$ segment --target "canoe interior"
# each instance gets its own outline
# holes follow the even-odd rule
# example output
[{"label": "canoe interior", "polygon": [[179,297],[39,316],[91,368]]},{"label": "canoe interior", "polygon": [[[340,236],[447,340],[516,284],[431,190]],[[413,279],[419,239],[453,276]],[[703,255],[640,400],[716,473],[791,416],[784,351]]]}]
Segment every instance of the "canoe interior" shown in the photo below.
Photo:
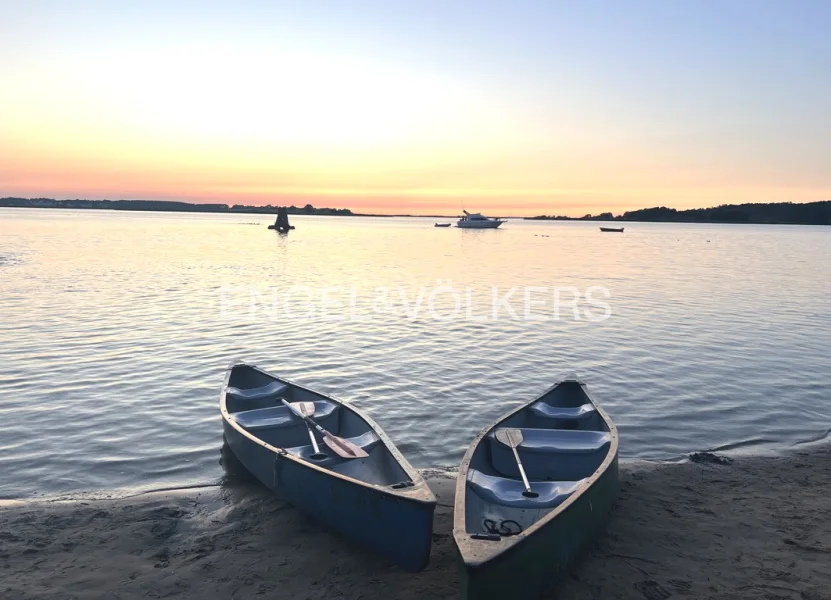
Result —
[{"label": "canoe interior", "polygon": [[[569,380],[561,383],[532,403],[498,423],[484,436],[471,457],[465,491],[465,528],[469,535],[510,535],[522,532],[554,510],[574,493],[579,493],[585,480],[594,474],[609,454],[612,438],[608,426],[578,381]],[[518,452],[535,497],[527,497],[512,449],[497,440],[493,432],[500,428],[517,428],[524,434]]]},{"label": "canoe interior", "polygon": [[[374,485],[389,486],[408,481],[410,477],[367,422],[347,406],[329,397],[295,385],[245,365],[237,365],[232,368],[225,397],[227,411],[233,419],[249,433],[271,446],[284,449],[288,452],[322,468]],[[370,456],[359,459],[342,459],[324,444],[321,434],[313,432],[322,452],[326,454],[326,459],[312,459],[313,449],[306,424],[281,403],[281,398],[294,402],[315,402],[314,420],[332,434],[348,439],[363,448]]]}]

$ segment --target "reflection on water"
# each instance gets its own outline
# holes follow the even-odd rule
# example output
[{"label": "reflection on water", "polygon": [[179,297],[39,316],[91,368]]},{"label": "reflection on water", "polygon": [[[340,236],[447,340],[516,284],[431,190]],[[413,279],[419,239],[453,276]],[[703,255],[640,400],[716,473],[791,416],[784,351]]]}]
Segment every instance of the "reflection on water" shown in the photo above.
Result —
[{"label": "reflection on water", "polygon": [[[827,403],[831,390],[831,364],[827,261],[831,253],[831,230],[819,227],[627,224],[625,234],[601,234],[594,223],[510,221],[494,232],[434,228],[432,219],[292,217],[297,229],[284,237],[266,229],[272,217],[4,209],[0,211],[0,441],[0,497],[155,488],[234,481],[236,471],[216,464],[223,437],[217,401],[225,366],[239,358],[361,406],[379,423],[416,467],[455,466],[475,433],[507,410],[539,394],[564,373],[577,372],[620,427],[622,456],[665,459],[716,447],[752,448],[764,441],[784,445],[825,435],[831,424]],[[609,319],[590,321],[588,310],[603,311],[585,298],[590,287],[608,290]],[[568,303],[568,289],[580,291],[577,319]],[[313,295],[314,319],[302,315],[310,306],[304,290]],[[552,319],[557,292],[563,302],[558,320]]]}]

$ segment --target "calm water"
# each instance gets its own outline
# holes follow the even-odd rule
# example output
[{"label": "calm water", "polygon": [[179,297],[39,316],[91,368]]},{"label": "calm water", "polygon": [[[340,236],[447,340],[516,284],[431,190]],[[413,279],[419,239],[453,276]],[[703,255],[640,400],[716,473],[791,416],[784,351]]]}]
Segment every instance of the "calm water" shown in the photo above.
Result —
[{"label": "calm water", "polygon": [[[600,234],[596,224],[510,221],[498,231],[435,229],[431,219],[295,217],[296,231],[285,237],[266,230],[270,217],[0,209],[0,458],[0,498],[119,491],[219,482],[222,438],[217,402],[225,366],[238,357],[366,408],[417,467],[455,466],[475,432],[506,410],[531,398],[571,371],[581,376],[621,429],[623,456],[671,460],[693,451],[736,445],[777,448],[826,435],[831,425],[831,227],[628,224],[625,234]],[[581,299],[577,320],[567,302],[574,294],[560,291],[560,320],[554,320],[554,287],[575,288],[582,295],[593,285],[596,300],[606,301],[612,315],[599,322],[604,310]],[[308,315],[310,301],[318,305],[313,319]]]}]

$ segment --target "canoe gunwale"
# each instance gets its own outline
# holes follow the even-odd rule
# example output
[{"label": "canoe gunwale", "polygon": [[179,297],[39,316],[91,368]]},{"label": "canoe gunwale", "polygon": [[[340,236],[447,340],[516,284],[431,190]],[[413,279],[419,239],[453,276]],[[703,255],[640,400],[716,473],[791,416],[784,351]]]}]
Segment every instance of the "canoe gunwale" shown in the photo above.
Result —
[{"label": "canoe gunwale", "polygon": [[[618,457],[619,439],[617,428],[605,411],[597,404],[583,381],[572,377],[559,381],[538,396],[503,415],[480,431],[469,446],[460,464],[455,493],[453,535],[461,558],[466,567],[475,568],[487,563],[519,544],[558,517],[579,500],[587,489],[600,479],[613,464]],[[501,422],[527,408],[551,392],[560,385],[567,382],[574,382],[578,383],[609,429],[610,443],[606,457],[592,475],[585,479],[565,501],[525,530],[516,535],[503,537],[499,540],[484,540],[472,538],[466,527],[466,509],[467,475],[472,456],[486,436]],[[492,550],[486,557],[473,549],[486,547]]]},{"label": "canoe gunwale", "polygon": [[[270,451],[276,459],[293,461],[303,467],[315,470],[332,477],[407,501],[435,505],[437,500],[424,479],[409,463],[373,419],[353,406],[324,393],[313,390],[282,377],[277,377],[253,365],[243,362],[235,362],[227,367],[220,395],[220,410],[223,420],[238,433],[250,441]],[[229,380],[232,372],[235,367],[246,367],[257,371],[268,377],[275,379],[302,390],[319,396],[353,412],[366,422],[387,450],[406,473],[414,485],[394,490],[388,486],[368,483],[325,468],[287,452],[284,448],[277,447],[269,444],[248,431],[236,422],[227,409],[226,400]]]}]

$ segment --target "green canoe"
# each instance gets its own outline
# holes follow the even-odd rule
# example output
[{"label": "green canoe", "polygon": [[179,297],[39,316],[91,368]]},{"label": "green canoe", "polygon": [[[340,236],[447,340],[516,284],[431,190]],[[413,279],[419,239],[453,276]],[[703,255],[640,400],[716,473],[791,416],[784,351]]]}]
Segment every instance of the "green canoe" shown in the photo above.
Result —
[{"label": "green canoe", "polygon": [[552,387],[538,398],[516,409],[482,431],[472,443],[462,461],[457,483],[454,522],[454,535],[461,563],[462,598],[473,600],[520,598],[530,600],[544,593],[604,528],[618,489],[618,434],[615,426],[604,411],[596,405],[581,381],[571,377]]}]

